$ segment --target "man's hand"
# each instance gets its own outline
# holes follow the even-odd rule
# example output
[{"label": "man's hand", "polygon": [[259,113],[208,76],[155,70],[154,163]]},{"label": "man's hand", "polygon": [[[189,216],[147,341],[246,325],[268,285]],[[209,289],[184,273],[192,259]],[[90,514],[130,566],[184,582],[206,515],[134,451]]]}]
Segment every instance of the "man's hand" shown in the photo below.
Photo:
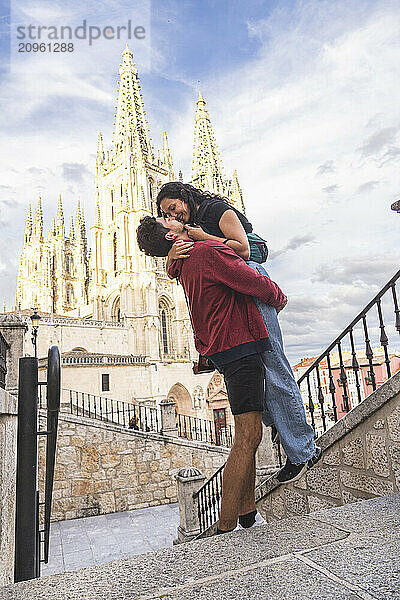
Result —
[{"label": "man's hand", "polygon": [[288,302],[288,299],[285,295],[285,299],[283,303],[276,309],[277,313],[281,312],[286,306]]},{"label": "man's hand", "polygon": [[168,256],[170,260],[183,259],[190,257],[190,251],[193,246],[193,242],[181,240],[176,240],[172,246],[170,252],[169,250]]},{"label": "man's hand", "polygon": [[190,238],[195,241],[203,241],[209,239],[210,239],[210,237],[200,226],[196,226],[194,227],[186,224],[185,227]]}]

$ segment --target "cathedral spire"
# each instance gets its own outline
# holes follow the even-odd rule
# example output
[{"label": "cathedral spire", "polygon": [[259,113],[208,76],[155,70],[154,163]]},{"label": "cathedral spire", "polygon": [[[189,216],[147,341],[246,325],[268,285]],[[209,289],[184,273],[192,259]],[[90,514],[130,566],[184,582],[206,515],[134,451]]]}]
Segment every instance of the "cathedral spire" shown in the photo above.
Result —
[{"label": "cathedral spire", "polygon": [[63,208],[61,194],[59,194],[59,198],[57,214],[56,229],[57,235],[62,237],[63,238],[65,237],[64,218]]},{"label": "cathedral spire", "polygon": [[223,171],[209,115],[206,107],[206,103],[200,91],[199,92],[195,117],[194,145],[193,152],[192,181],[195,186],[224,195],[226,194]]},{"label": "cathedral spire", "polygon": [[122,54],[122,61],[119,71],[120,79],[114,135],[113,139],[114,153],[121,151],[125,143],[138,153],[148,160],[152,160],[152,154],[151,139],[148,132],[139,81],[137,69],[133,61],[133,55],[127,44]]},{"label": "cathedral spire", "polygon": [[171,153],[169,148],[167,134],[165,130],[163,133],[163,155],[164,163],[169,166],[168,167],[170,171],[173,169],[173,165]]},{"label": "cathedral spire", "polygon": [[85,225],[83,211],[80,206],[80,202],[78,198],[76,217],[76,237],[78,238],[85,239],[86,235],[85,230]]},{"label": "cathedral spire", "polygon": [[32,216],[31,205],[29,202],[27,218],[26,220],[25,235],[25,242],[27,242],[30,240],[32,233]]},{"label": "cathedral spire", "polygon": [[37,209],[35,213],[35,215],[33,227],[33,234],[35,237],[42,238],[43,234],[43,218],[41,202],[41,197],[39,196],[38,204]]},{"label": "cathedral spire", "polygon": [[95,224],[94,222],[95,227],[101,227],[101,217],[99,200],[98,199],[96,203],[95,216]]},{"label": "cathedral spire", "polygon": [[237,174],[237,170],[235,168],[233,175],[230,186],[229,195],[229,200],[232,205],[241,212],[245,215],[245,209],[243,199],[242,191],[240,187]]},{"label": "cathedral spire", "polygon": [[103,133],[99,132],[98,139],[97,154],[98,158],[100,161],[101,163],[104,159],[104,154],[103,141],[102,134]]},{"label": "cathedral spire", "polygon": [[74,227],[73,216],[71,215],[70,223],[70,227],[69,238],[71,240],[75,239]]}]

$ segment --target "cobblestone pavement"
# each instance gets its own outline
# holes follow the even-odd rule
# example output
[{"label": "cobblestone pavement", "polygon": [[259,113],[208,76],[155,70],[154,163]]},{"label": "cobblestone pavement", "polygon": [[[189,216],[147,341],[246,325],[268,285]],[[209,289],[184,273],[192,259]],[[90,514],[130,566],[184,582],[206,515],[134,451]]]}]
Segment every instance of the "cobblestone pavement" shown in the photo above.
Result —
[{"label": "cobblestone pavement", "polygon": [[49,561],[47,565],[42,563],[41,575],[50,575],[78,569],[144,553],[171,546],[177,535],[177,528],[179,521],[179,505],[175,503],[148,508],[52,523],[51,527]]}]

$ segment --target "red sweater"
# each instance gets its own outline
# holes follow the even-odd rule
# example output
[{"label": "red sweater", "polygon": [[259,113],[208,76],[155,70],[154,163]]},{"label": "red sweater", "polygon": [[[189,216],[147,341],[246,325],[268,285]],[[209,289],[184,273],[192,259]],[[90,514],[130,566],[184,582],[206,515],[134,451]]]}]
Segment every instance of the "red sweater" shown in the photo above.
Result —
[{"label": "red sweater", "polygon": [[246,343],[264,339],[269,337],[261,315],[251,297],[254,296],[267,304],[277,308],[283,304],[285,297],[277,284],[248,266],[233,250],[220,242],[206,240],[195,242],[188,258],[173,261],[167,272],[173,277],[177,277],[183,286],[189,303],[194,331],[196,348],[201,355],[212,355]]}]

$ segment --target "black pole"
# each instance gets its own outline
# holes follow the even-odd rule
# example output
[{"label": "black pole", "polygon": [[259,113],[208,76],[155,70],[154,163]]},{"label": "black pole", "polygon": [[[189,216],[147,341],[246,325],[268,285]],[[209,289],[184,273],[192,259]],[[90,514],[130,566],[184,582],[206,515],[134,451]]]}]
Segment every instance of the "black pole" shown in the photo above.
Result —
[{"label": "black pole", "polygon": [[14,581],[18,582],[34,578],[36,571],[37,549],[36,530],[37,508],[37,410],[38,384],[38,362],[36,357],[24,357],[19,359],[18,418],[17,445],[16,513],[15,546],[15,570]]}]

